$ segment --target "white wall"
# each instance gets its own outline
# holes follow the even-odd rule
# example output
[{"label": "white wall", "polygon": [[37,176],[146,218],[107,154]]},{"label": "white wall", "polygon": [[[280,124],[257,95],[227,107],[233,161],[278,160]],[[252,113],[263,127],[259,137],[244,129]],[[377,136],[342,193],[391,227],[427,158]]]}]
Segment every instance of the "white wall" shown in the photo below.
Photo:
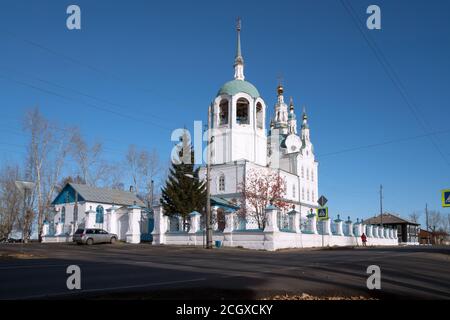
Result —
[{"label": "white wall", "polygon": [[[219,233],[214,233],[213,238],[213,243],[217,240],[222,241],[223,246],[237,247],[241,247],[249,249],[263,250],[267,250],[271,251],[280,249],[293,248],[333,247],[334,246],[363,246],[360,237],[355,237],[328,235],[323,236],[321,235],[286,232],[276,232],[272,233],[249,231],[240,231],[229,234]],[[204,240],[202,233],[193,234],[183,233],[166,233],[164,237],[164,244],[171,245],[202,245]],[[368,238],[367,246],[398,246],[398,239],[390,239]]]}]

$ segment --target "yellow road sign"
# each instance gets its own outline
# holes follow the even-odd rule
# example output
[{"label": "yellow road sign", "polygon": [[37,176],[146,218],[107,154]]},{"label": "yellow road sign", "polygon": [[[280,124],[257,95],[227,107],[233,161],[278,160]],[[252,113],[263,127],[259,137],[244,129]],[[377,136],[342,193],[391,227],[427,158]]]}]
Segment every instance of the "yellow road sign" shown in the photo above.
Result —
[{"label": "yellow road sign", "polygon": [[447,190],[442,190],[442,207],[450,207],[450,189],[445,189]]}]

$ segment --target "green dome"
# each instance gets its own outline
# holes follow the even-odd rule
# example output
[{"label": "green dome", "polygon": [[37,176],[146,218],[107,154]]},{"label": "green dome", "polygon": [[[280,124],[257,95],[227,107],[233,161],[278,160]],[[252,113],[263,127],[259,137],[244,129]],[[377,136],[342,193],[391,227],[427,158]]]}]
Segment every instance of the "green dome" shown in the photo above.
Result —
[{"label": "green dome", "polygon": [[260,95],[256,87],[249,82],[242,80],[233,80],[224,84],[219,91],[217,95],[218,96],[223,94],[232,95],[242,92],[249,94],[251,97],[256,98],[260,97]]}]

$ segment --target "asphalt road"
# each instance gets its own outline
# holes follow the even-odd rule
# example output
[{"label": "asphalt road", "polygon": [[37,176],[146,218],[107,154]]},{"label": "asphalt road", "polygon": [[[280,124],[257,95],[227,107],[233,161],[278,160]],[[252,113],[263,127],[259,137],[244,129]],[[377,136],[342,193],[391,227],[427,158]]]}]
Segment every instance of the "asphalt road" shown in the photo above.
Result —
[{"label": "asphalt road", "polygon": [[[113,245],[78,246],[73,244],[0,244],[0,299],[55,299],[77,298],[102,299],[106,298],[171,299],[256,299],[281,294],[298,294],[305,293],[322,296],[362,296],[386,299],[450,299],[450,248],[438,247],[360,248],[349,248],[314,250],[287,250],[275,252],[256,251],[234,248],[223,248],[211,250],[189,247],[152,246],[148,244],[134,245],[120,243]],[[66,270],[69,265],[78,265],[81,269],[81,290],[68,290],[66,286],[67,277]],[[366,281],[369,276],[366,272],[369,265],[378,265],[381,269],[381,290],[367,290]]]}]

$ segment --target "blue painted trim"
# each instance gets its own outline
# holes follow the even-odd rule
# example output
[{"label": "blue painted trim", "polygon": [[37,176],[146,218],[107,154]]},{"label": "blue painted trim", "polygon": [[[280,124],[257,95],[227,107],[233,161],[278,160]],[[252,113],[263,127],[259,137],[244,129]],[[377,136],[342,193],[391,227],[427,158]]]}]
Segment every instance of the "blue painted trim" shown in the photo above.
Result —
[{"label": "blue painted trim", "polygon": [[[52,205],[57,205],[69,203],[74,203],[75,201],[75,193],[76,193],[72,186],[70,184],[66,184],[66,185],[61,192],[57,195],[55,199],[53,200]],[[79,193],[78,196],[78,202],[84,202],[85,200]]]},{"label": "blue painted trim", "polygon": [[288,229],[280,229],[280,232],[293,233],[297,233],[295,231]]},{"label": "blue painted trim", "polygon": [[131,205],[133,206],[129,206],[128,209],[141,209],[142,207],[135,205]]},{"label": "blue painted trim", "polygon": [[255,233],[259,232],[263,232],[263,229],[250,229],[246,230],[248,229],[243,230],[245,229],[241,229],[239,230],[233,230],[233,232],[243,233],[246,232],[255,232]]}]

